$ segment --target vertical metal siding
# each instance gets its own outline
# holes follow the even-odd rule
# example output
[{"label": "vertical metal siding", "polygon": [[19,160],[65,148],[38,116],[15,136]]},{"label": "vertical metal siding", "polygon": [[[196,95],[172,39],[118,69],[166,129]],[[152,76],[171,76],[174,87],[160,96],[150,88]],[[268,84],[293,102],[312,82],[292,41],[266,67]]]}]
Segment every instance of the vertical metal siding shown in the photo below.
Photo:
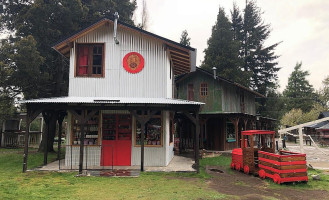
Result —
[{"label": "vertical metal siding", "polygon": [[[119,45],[114,44],[113,37],[113,30],[112,26],[103,26],[80,38],[75,42],[80,43],[105,43],[105,78],[90,78],[74,77],[74,68],[75,50],[71,49],[70,66],[70,77],[69,96],[92,96],[133,97],[172,97],[171,87],[171,81],[169,77],[169,70],[170,68],[168,55],[163,44],[153,39],[147,37],[141,34],[136,34],[136,32],[131,32],[126,29],[123,29],[119,27],[117,36],[120,42]],[[127,53],[135,51],[141,54],[144,58],[145,63],[142,72],[135,74],[129,74],[123,67],[123,58]]]},{"label": "vertical metal siding", "polygon": [[[85,167],[87,161],[87,167],[90,166],[100,166],[101,154],[101,147],[97,146],[86,146],[85,145],[84,150],[83,167]],[[69,146],[66,148],[65,165],[66,166],[74,166],[78,166],[79,164],[79,157],[80,147],[78,146]],[[72,151],[72,158],[71,155],[71,149]]]}]

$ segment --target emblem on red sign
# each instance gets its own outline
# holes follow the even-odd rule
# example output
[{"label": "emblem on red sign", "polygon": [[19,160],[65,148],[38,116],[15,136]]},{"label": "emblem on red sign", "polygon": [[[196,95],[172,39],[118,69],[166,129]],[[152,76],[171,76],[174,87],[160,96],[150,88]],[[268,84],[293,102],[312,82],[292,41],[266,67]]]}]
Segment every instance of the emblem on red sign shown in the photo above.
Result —
[{"label": "emblem on red sign", "polygon": [[126,71],[130,73],[138,73],[143,69],[144,65],[144,59],[142,55],[136,52],[131,52],[127,54],[126,54],[124,58],[123,59],[123,66]]}]

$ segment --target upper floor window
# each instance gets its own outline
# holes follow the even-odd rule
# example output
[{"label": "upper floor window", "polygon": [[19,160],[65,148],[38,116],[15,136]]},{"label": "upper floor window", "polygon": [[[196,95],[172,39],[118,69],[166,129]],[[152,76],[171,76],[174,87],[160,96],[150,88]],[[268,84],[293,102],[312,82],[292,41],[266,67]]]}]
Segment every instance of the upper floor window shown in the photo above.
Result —
[{"label": "upper floor window", "polygon": [[208,84],[206,83],[201,83],[200,86],[200,94],[201,98],[203,96],[208,96]]},{"label": "upper floor window", "polygon": [[78,44],[77,47],[77,59],[76,72],[76,76],[98,77],[103,77],[104,75],[104,44]]}]

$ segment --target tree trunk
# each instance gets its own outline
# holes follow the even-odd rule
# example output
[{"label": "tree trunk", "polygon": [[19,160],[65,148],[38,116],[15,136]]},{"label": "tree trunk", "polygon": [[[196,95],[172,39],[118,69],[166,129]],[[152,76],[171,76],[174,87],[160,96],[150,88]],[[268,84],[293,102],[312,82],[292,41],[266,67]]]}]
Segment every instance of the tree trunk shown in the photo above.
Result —
[{"label": "tree trunk", "polygon": [[[49,116],[49,120],[48,124],[46,119],[45,118],[46,125],[44,130],[43,131],[42,136],[42,140],[39,147],[38,152],[43,152],[45,151],[44,146],[45,148],[45,144],[43,143],[47,142],[43,139],[48,138],[48,145],[47,143],[48,152],[54,152],[53,143],[54,145],[54,140],[56,132],[56,127],[58,115],[58,112],[56,111],[47,111],[50,112]],[[49,131],[49,134],[47,138],[45,134],[48,134]]]}]

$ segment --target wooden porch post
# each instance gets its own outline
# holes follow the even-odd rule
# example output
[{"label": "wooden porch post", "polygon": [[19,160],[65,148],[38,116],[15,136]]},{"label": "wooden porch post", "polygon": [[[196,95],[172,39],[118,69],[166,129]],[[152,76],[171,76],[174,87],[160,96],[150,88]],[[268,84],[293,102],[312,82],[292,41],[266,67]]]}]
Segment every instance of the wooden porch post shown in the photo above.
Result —
[{"label": "wooden porch post", "polygon": [[178,123],[179,137],[179,154],[182,154],[183,145],[182,138],[182,128],[183,130],[182,126],[183,128],[182,124],[182,120],[180,119],[178,119]]},{"label": "wooden porch post", "polygon": [[145,128],[145,123],[141,123],[141,171],[144,171],[144,142],[145,132],[144,134]]},{"label": "wooden porch post", "polygon": [[66,114],[66,112],[60,112],[59,114],[58,121],[59,125],[58,134],[58,151],[57,158],[59,161],[59,166],[60,168],[60,164],[61,150],[61,139],[62,129],[62,125],[64,118]]},{"label": "wooden porch post", "polygon": [[199,113],[199,109],[195,111],[195,117],[188,112],[186,111],[183,112],[186,117],[192,121],[196,128],[195,135],[195,144],[194,148],[195,154],[195,164],[197,169],[197,173],[199,173],[199,142],[200,126]]},{"label": "wooden porch post", "polygon": [[196,152],[196,162],[195,160],[196,164],[197,172],[198,173],[200,172],[199,165],[199,142],[200,128],[199,113],[199,111],[197,111],[196,114],[196,135],[195,133],[196,140],[196,144],[195,148]]},{"label": "wooden porch post", "polygon": [[82,174],[83,167],[83,163],[84,149],[84,132],[85,124],[84,120],[81,124],[80,122],[80,148],[79,163],[79,174]]},{"label": "wooden porch post", "polygon": [[244,120],[244,129],[246,132],[247,128],[248,119],[244,119],[243,122]]},{"label": "wooden porch post", "polygon": [[45,112],[41,113],[43,114],[45,121],[45,122],[47,126],[47,132],[44,136],[43,140],[45,141],[44,144],[44,158],[43,165],[46,165],[47,164],[48,150],[48,136],[50,131],[48,130],[50,129],[49,122],[49,118],[48,114],[50,113]]},{"label": "wooden porch post", "polygon": [[23,164],[23,173],[25,173],[27,169],[28,157],[28,153],[29,137],[29,133],[30,123],[38,116],[41,111],[41,108],[37,109],[31,108],[27,103],[26,107],[27,111],[26,120],[26,130],[24,139],[25,139],[24,143],[24,147]]},{"label": "wooden porch post", "polygon": [[27,113],[26,120],[26,127],[25,138],[24,151],[23,166],[23,173],[25,173],[27,169],[27,163],[28,153],[29,137],[29,127],[31,122],[30,121],[29,115]]},{"label": "wooden porch post", "polygon": [[239,146],[239,140],[238,136],[239,126],[238,128],[239,122],[239,118],[234,118],[233,120],[235,129],[235,133],[236,143],[236,148],[240,147]]},{"label": "wooden porch post", "polygon": [[84,129],[85,125],[89,119],[95,115],[97,111],[98,110],[93,110],[89,113],[87,115],[87,110],[81,110],[81,114],[76,113],[76,111],[72,110],[70,110],[70,111],[75,118],[78,119],[80,127],[81,134],[80,137],[80,148],[79,165],[79,174],[82,174],[83,166],[84,147]]},{"label": "wooden porch post", "polygon": [[147,111],[147,115],[144,115],[144,111],[146,110],[142,110],[142,114],[140,117],[135,110],[130,110],[130,112],[136,119],[141,125],[141,171],[144,171],[144,146],[145,128],[145,124],[151,119],[153,115],[155,115],[157,111]]}]

